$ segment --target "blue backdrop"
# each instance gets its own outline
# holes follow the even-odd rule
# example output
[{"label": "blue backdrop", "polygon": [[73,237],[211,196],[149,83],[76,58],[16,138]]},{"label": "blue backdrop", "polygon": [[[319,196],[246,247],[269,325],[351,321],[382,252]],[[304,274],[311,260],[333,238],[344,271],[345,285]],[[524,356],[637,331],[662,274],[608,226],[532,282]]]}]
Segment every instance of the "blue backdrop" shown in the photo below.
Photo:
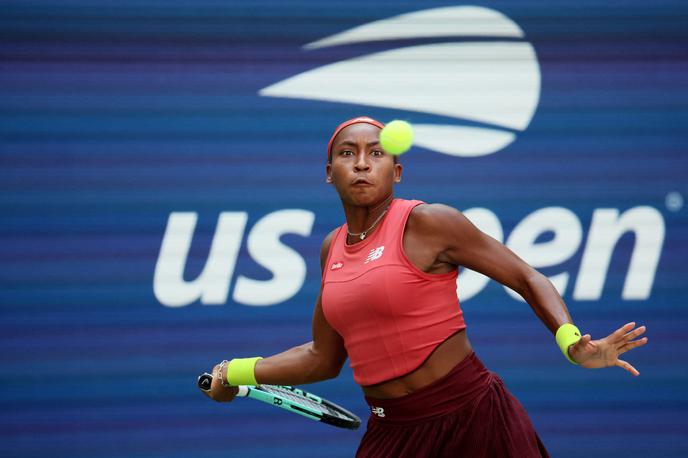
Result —
[{"label": "blue backdrop", "polygon": [[[385,121],[400,117],[418,125],[418,146],[402,158],[406,173],[396,195],[454,205],[535,265],[558,285],[579,328],[599,338],[631,319],[647,325],[650,344],[626,356],[642,373],[637,379],[619,369],[585,370],[566,363],[549,333],[527,306],[511,297],[501,286],[466,272],[462,303],[475,351],[525,405],[552,457],[688,456],[688,353],[684,350],[687,309],[688,216],[682,200],[688,192],[688,59],[688,6],[682,1],[477,1],[468,5],[443,1],[131,1],[0,1],[0,456],[138,457],[239,456],[352,456],[363,432],[338,430],[252,401],[213,404],[196,390],[196,375],[225,357],[273,354],[310,340],[310,316],[319,285],[319,246],[325,234],[344,221],[335,192],[324,183],[325,145],[333,128],[341,121],[365,113]],[[337,379],[307,387],[367,418],[367,408],[347,366]]]}]

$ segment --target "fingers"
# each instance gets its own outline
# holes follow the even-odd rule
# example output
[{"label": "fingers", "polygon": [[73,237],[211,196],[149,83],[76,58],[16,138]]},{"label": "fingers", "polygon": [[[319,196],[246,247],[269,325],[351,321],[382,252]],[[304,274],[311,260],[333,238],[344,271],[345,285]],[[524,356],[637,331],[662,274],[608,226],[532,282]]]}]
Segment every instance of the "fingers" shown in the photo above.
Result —
[{"label": "fingers", "polygon": [[645,345],[648,341],[648,338],[646,337],[636,340],[635,339],[647,331],[645,326],[641,326],[626,333],[618,341],[614,341],[617,346],[617,351],[619,355],[639,346]]},{"label": "fingers", "polygon": [[627,333],[623,336],[623,340],[627,342],[641,335],[646,331],[646,327],[645,326],[641,326]]},{"label": "fingers", "polygon": [[644,345],[648,342],[648,338],[644,336],[644,338],[639,339],[625,344],[618,348],[618,354],[620,355],[634,348]]},{"label": "fingers", "polygon": [[612,333],[612,334],[607,337],[608,341],[615,343],[622,340],[626,334],[634,328],[636,323],[635,322],[631,322],[626,324]]},{"label": "fingers", "polygon": [[636,370],[632,365],[625,361],[618,359],[617,360],[615,364],[615,365],[622,368],[630,373],[634,376],[638,376],[640,372]]}]

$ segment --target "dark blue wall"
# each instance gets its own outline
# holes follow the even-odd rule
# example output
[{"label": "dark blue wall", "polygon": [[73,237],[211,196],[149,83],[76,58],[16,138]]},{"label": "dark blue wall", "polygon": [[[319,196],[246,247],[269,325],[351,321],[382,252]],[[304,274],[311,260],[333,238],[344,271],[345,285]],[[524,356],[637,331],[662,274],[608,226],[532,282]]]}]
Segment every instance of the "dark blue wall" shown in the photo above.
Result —
[{"label": "dark blue wall", "polygon": [[[461,4],[436,1],[289,1],[0,1],[0,456],[138,457],[237,456],[352,456],[363,432],[340,431],[249,400],[222,406],[208,401],[195,387],[196,375],[225,357],[273,354],[310,340],[310,316],[319,285],[319,246],[325,234],[344,221],[335,192],[324,183],[324,149],[331,130],[343,120],[364,112],[385,121],[400,117],[421,124],[459,125],[515,134],[516,140],[492,154],[461,158],[419,146],[402,158],[406,172],[396,195],[449,204],[461,209],[486,208],[498,217],[505,239],[535,211],[562,206],[581,224],[581,241],[566,255],[541,270],[548,275],[570,274],[563,296],[580,329],[600,338],[631,319],[647,325],[651,344],[626,356],[642,373],[635,379],[620,369],[585,370],[566,363],[549,333],[529,309],[493,282],[462,304],[476,352],[522,401],[553,457],[676,457],[688,455],[688,355],[686,351],[688,219],[682,200],[688,193],[688,63],[686,59],[688,7],[682,1],[479,1],[472,4],[499,11],[522,29],[525,37],[411,37],[309,50],[304,45],[363,24],[418,10]],[[258,91],[288,78],[329,64],[404,47],[466,41],[531,43],[540,80],[533,119],[522,128],[418,110],[311,99],[260,96]],[[218,254],[233,270],[226,300],[165,305],[153,283],[170,214],[192,212],[199,217],[188,256],[183,277],[190,282],[202,273],[221,212],[247,216],[244,232],[236,225],[227,233],[240,243],[237,255]],[[265,255],[249,254],[249,235],[261,219],[287,208],[306,211],[294,222],[303,233],[273,223],[257,245],[277,238],[296,253],[281,259],[295,272],[302,257],[306,276],[273,275]],[[621,212],[645,211],[611,247],[587,245],[600,208]],[[614,249],[601,293],[590,300],[574,293],[585,254]],[[307,387],[367,418],[366,405],[347,367],[337,379]],[[266,291],[297,285],[294,293],[276,303],[252,306],[234,296],[238,278],[266,281]],[[634,250],[644,249],[636,282],[650,283],[647,295],[622,294]],[[403,67],[409,82],[422,82],[431,63]],[[540,220],[539,246],[554,243],[545,218]],[[370,75],[382,92],[391,73]],[[165,276],[157,286],[162,290],[181,284]],[[452,96],[427,86],[427,98]],[[510,95],[488,92],[475,95],[486,99]]]}]

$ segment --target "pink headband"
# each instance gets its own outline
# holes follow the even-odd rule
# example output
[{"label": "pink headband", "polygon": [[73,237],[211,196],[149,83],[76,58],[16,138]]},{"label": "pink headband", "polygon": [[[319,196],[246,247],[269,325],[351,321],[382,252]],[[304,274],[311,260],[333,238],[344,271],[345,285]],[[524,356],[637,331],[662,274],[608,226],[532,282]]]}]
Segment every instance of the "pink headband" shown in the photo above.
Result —
[{"label": "pink headband", "polygon": [[336,128],[329,141],[327,150],[328,158],[328,162],[331,161],[331,151],[335,137],[345,128],[351,125],[359,123],[365,123],[373,125],[381,129],[384,128],[384,124],[372,118],[365,116],[353,118],[342,123]]}]

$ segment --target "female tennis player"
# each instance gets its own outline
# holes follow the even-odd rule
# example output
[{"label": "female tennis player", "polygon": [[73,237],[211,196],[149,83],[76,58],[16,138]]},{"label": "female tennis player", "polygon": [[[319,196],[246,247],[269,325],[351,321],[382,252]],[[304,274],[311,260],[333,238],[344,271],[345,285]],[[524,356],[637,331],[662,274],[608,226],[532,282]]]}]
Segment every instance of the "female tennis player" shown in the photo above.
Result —
[{"label": "female tennis player", "polygon": [[231,401],[237,392],[235,385],[254,384],[302,385],[336,377],[347,357],[371,410],[366,432],[357,451],[357,457],[411,457],[442,456],[498,457],[542,457],[548,455],[522,405],[506,389],[500,377],[485,368],[472,349],[455,290],[459,265],[473,269],[518,292],[553,334],[567,359],[585,368],[620,367],[637,376],[639,371],[618,356],[647,342],[644,326],[628,323],[601,340],[592,340],[589,334],[580,336],[560,295],[546,277],[536,271],[503,245],[480,231],[458,211],[448,206],[393,198],[393,186],[401,180],[402,168],[395,156],[387,155],[378,142],[383,124],[366,116],[343,122],[334,132],[328,145],[327,182],[336,186],[347,222],[327,235],[321,247],[322,281],[312,323],[313,341],[267,358],[240,358],[214,367],[212,388],[207,394],[216,401]]}]

